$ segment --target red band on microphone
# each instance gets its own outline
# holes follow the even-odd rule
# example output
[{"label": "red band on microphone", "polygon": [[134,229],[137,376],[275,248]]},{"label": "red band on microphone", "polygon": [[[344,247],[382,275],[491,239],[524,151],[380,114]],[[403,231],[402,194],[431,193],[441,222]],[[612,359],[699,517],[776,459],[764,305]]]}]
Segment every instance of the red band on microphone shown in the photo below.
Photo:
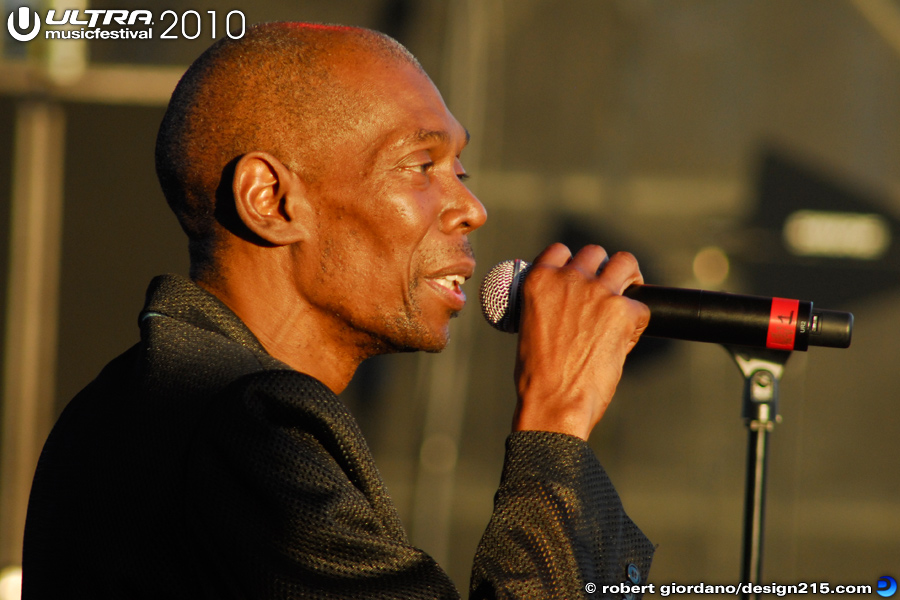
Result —
[{"label": "red band on microphone", "polygon": [[779,298],[773,298],[771,308],[766,345],[768,349],[793,350],[795,341],[797,320],[799,309],[799,300]]}]

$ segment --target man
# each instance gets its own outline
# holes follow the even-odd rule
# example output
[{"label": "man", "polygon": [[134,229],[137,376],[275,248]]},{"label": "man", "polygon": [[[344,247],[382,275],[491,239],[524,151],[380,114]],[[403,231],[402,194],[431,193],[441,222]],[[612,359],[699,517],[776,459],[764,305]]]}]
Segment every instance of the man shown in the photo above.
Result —
[{"label": "man", "polygon": [[[32,489],[24,553],[24,598],[455,598],[459,595],[439,565],[409,543],[356,424],[337,398],[362,360],[375,354],[411,350],[440,351],[448,342],[448,322],[465,304],[460,286],[475,268],[467,235],[485,223],[485,209],[466,187],[460,155],[469,139],[415,59],[393,40],[363,29],[295,24],[269,24],[252,28],[242,40],[220,40],[192,65],[174,92],[157,141],[157,168],[164,193],[189,238],[191,281],[170,275],[153,280],[141,318],[141,341],[111,364],[69,404],[45,446]],[[625,357],[649,321],[647,308],[620,295],[641,277],[634,258],[589,246],[572,258],[567,248],[554,244],[538,258],[526,286],[516,373],[519,399],[494,513],[475,559],[471,597],[576,598],[588,583],[643,582],[653,548],[623,512],[618,497],[585,441],[611,400]]]}]

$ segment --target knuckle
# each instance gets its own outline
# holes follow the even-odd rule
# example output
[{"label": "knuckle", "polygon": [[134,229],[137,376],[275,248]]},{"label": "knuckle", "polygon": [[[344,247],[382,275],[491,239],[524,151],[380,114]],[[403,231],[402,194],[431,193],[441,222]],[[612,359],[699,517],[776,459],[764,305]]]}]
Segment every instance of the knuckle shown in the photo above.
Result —
[{"label": "knuckle", "polygon": [[615,253],[611,260],[615,260],[621,262],[629,264],[634,268],[638,268],[638,262],[636,258],[632,253],[625,251],[622,251]]},{"label": "knuckle", "polygon": [[623,296],[617,295],[610,295],[605,302],[609,309],[615,316],[625,318],[630,314],[632,310],[629,299]]},{"label": "knuckle", "polygon": [[571,259],[572,254],[569,248],[565,245],[559,242],[554,242],[545,248],[535,259],[534,264],[541,264],[547,262],[553,263],[565,258],[566,259]]},{"label": "knuckle", "polygon": [[624,322],[639,324],[649,320],[650,311],[646,305],[621,295],[612,295],[606,300],[612,315]]},{"label": "knuckle", "polygon": [[609,257],[607,251],[601,246],[594,244],[590,245],[586,245],[580,249],[577,256],[580,262],[585,266],[599,262],[600,264],[600,270],[602,270],[604,264],[608,261]]},{"label": "knuckle", "polygon": [[607,253],[604,247],[600,245],[596,244],[588,244],[583,247],[582,251],[596,252],[600,253],[605,254]]}]

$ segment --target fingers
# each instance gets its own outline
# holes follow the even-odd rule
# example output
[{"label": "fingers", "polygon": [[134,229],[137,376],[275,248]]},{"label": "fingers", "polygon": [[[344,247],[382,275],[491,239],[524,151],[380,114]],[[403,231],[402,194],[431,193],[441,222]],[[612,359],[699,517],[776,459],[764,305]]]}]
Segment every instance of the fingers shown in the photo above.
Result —
[{"label": "fingers", "polygon": [[584,247],[573,257],[570,250],[564,245],[559,243],[554,243],[543,251],[534,261],[533,265],[561,268],[567,267],[578,271],[586,277],[600,279],[611,293],[620,294],[631,285],[644,283],[636,258],[632,254],[625,252],[619,252],[609,257],[605,249],[597,245],[589,245]]},{"label": "fingers", "polygon": [[609,258],[602,247],[595,245],[585,246],[573,257],[569,248],[560,243],[554,243],[548,247],[534,260],[532,264],[560,268],[568,265],[586,274],[592,275],[597,273]]},{"label": "fingers", "polygon": [[560,243],[554,243],[548,247],[536,257],[532,264],[537,265],[544,265],[556,267],[561,267],[567,264],[572,258],[570,250],[564,245]]},{"label": "fingers", "polygon": [[593,277],[602,272],[609,261],[608,253],[602,247],[595,245],[590,245],[584,247],[575,255],[570,263],[571,267],[580,271],[586,276]]},{"label": "fingers", "polygon": [[620,294],[631,285],[645,283],[639,268],[638,262],[632,254],[625,252],[618,252],[609,260],[598,277],[605,280],[610,287],[609,289],[616,294]]}]

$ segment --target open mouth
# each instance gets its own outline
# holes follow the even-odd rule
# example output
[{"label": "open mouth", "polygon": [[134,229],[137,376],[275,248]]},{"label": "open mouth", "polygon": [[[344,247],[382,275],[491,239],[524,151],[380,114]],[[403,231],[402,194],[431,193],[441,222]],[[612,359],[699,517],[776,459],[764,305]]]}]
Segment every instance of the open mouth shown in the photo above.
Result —
[{"label": "open mouth", "polygon": [[441,277],[430,279],[434,282],[444,288],[456,293],[461,293],[461,285],[465,282],[465,278],[460,275],[449,275]]},{"label": "open mouth", "polygon": [[461,287],[466,280],[465,276],[457,274],[448,274],[440,276],[428,278],[427,281],[440,295],[453,311],[457,312],[463,309],[466,302],[466,296]]}]

